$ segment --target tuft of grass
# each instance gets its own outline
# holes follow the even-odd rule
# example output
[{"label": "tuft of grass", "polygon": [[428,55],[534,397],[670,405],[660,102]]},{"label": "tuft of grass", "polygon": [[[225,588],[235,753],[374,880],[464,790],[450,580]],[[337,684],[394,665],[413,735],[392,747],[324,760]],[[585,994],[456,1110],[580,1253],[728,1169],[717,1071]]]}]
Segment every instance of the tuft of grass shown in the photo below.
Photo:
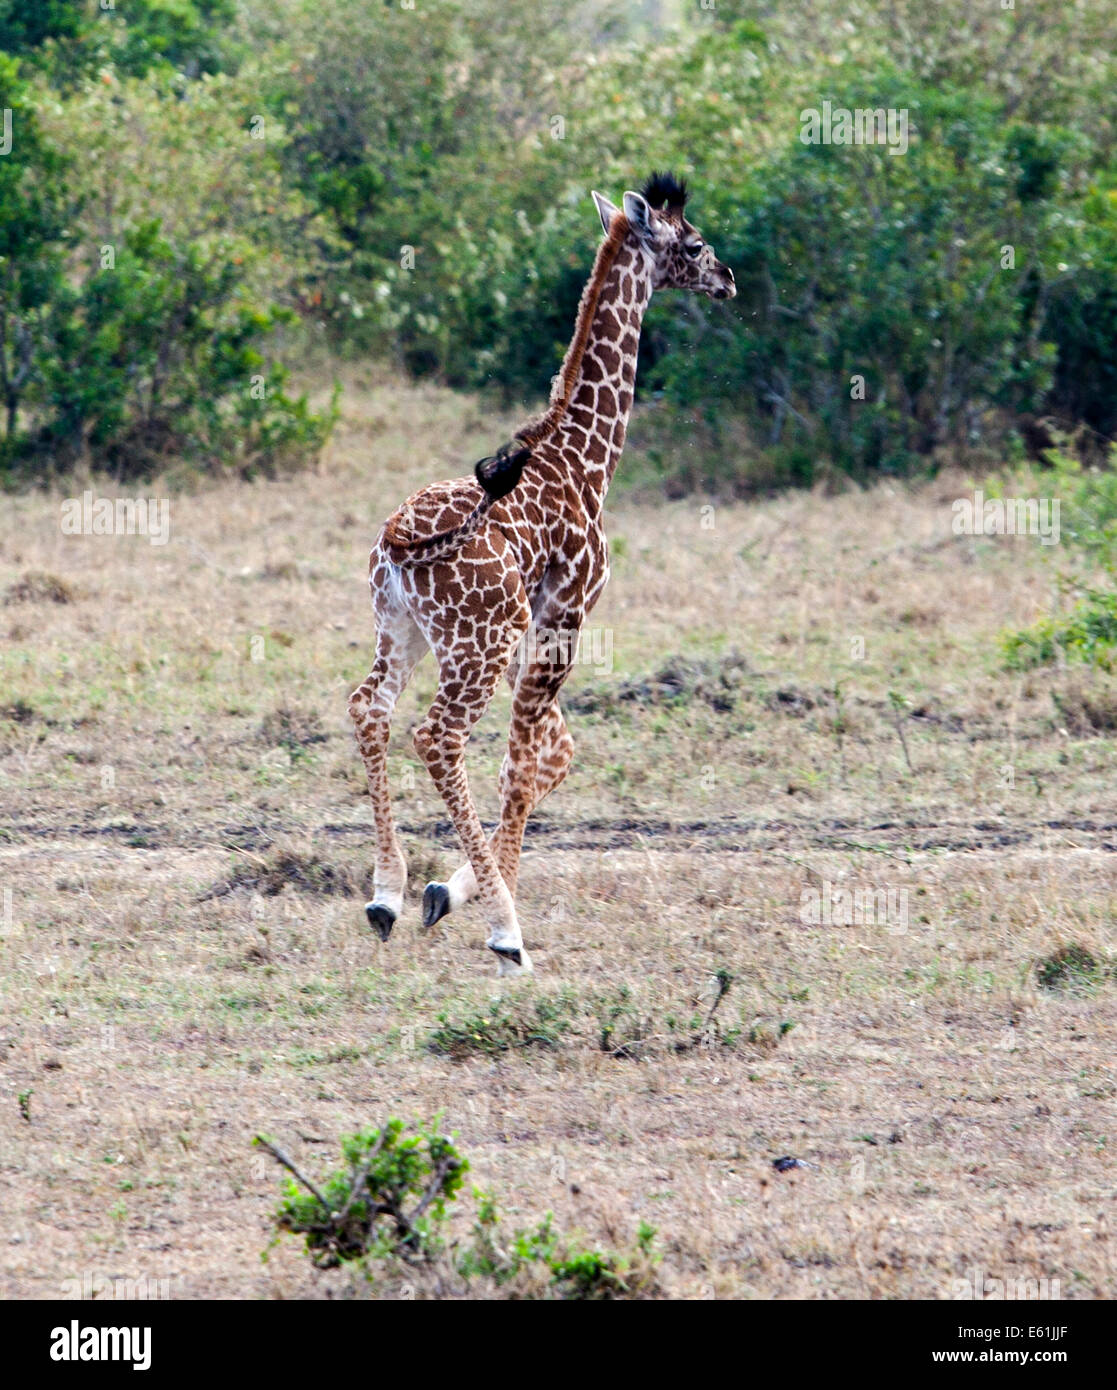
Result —
[{"label": "tuft of grass", "polygon": [[1037,962],[1036,973],[1039,986],[1047,990],[1070,989],[1089,987],[1097,984],[1101,977],[1101,967],[1094,955],[1083,946],[1070,943]]},{"label": "tuft of grass", "polygon": [[29,723],[36,718],[38,713],[34,707],[24,699],[20,698],[4,706],[0,706],[0,719],[4,719],[17,724]]},{"label": "tuft of grass", "polygon": [[557,995],[491,999],[487,1008],[454,1019],[447,1010],[438,1016],[438,1025],[429,1036],[426,1046],[430,1052],[460,1060],[473,1056],[494,1056],[514,1050],[535,1048],[552,1049],[559,1047],[564,1034],[570,1029],[576,1006],[570,993],[565,991]]},{"label": "tuft of grass", "polygon": [[1081,678],[1070,680],[1060,689],[1051,690],[1052,700],[1061,722],[1070,734],[1080,736],[1117,731],[1117,684],[1099,677],[1089,684]]},{"label": "tuft of grass", "polygon": [[501,1288],[518,1283],[529,1288],[531,1275],[540,1267],[549,1276],[547,1292],[563,1300],[603,1301],[654,1296],[659,1291],[654,1269],[659,1260],[652,1247],[657,1230],[644,1220],[640,1222],[634,1247],[627,1253],[584,1248],[556,1234],[550,1211],[534,1230],[517,1229],[510,1237],[504,1235],[493,1196],[476,1188],[477,1213],[471,1240],[458,1255],[457,1271],[468,1282],[483,1278]]},{"label": "tuft of grass", "polygon": [[734,650],[721,657],[706,659],[672,655],[654,672],[625,679],[613,687],[587,687],[564,697],[564,706],[579,713],[601,713],[616,709],[625,704],[679,708],[695,702],[703,702],[717,713],[730,713],[738,707],[748,669],[745,657]]},{"label": "tuft of grass", "polygon": [[4,603],[10,605],[20,603],[44,603],[69,604],[77,601],[78,591],[71,583],[51,573],[44,571],[28,571],[5,590]]},{"label": "tuft of grass", "polygon": [[346,866],[332,864],[316,856],[284,851],[256,863],[240,865],[229,875],[204,892],[196,901],[205,902],[241,889],[267,896],[278,896],[287,886],[311,895],[352,897],[372,895],[373,887],[371,874],[357,875]]},{"label": "tuft of grass", "polygon": [[326,742],[329,737],[318,714],[282,705],[262,719],[259,734],[261,740],[268,748],[281,747],[286,749],[294,760],[304,754],[307,747]]}]

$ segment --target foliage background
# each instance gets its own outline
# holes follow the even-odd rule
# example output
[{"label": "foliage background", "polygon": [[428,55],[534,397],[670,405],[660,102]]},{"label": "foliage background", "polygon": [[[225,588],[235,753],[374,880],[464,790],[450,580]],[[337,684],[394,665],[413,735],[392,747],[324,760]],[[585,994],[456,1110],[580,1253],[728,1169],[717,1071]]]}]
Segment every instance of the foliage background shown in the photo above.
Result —
[{"label": "foliage background", "polygon": [[[356,0],[121,0],[107,13],[93,0],[27,6],[0,0],[0,104],[13,111],[13,149],[0,160],[0,461],[10,480],[45,478],[80,463],[138,477],[178,457],[203,470],[267,471],[314,456],[332,421],[288,389],[289,368],[307,380],[326,355],[382,358],[403,372],[528,403],[545,392],[567,339],[598,231],[587,192],[598,186],[615,198],[660,166],[690,178],[693,218],[736,271],[742,292],[730,307],[663,295],[652,307],[643,344],[641,436],[653,478],[672,493],[700,488],[745,492],[833,476],[930,471],[947,455],[1017,459],[1055,424],[1103,456],[1117,425],[1117,161],[1113,102],[1117,15],[1106,0],[1021,0],[1012,10],[963,0],[729,0],[642,4],[419,0],[373,5]],[[909,151],[801,144],[800,111],[823,104],[906,108],[912,131]],[[865,377],[865,399],[851,396],[852,377]]]}]

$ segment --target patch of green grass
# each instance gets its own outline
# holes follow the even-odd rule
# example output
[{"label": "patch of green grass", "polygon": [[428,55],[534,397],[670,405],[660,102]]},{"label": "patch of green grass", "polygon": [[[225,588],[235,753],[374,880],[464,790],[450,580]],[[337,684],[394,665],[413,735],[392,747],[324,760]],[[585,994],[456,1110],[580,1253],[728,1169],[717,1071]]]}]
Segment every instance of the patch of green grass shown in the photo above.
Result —
[{"label": "patch of green grass", "polygon": [[1027,628],[1009,632],[1002,636],[1002,645],[1008,669],[1025,670],[1055,664],[1062,652],[1066,659],[1112,672],[1117,668],[1117,591],[1086,588],[1070,614],[1042,618]]},{"label": "patch of green grass", "polygon": [[458,1257],[457,1270],[467,1281],[484,1278],[503,1288],[540,1267],[549,1274],[548,1291],[560,1299],[598,1301],[637,1297],[654,1291],[656,1257],[652,1247],[657,1228],[641,1220],[633,1250],[624,1253],[584,1248],[559,1237],[553,1228],[553,1216],[549,1212],[535,1230],[518,1229],[509,1237],[502,1234],[497,1206],[491,1195],[475,1188],[474,1195],[478,1205],[472,1240]]},{"label": "patch of green grass", "polygon": [[1062,947],[1036,963],[1036,976],[1040,987],[1049,990],[1067,989],[1072,990],[1096,986],[1102,978],[1102,968],[1095,956],[1083,946],[1072,943]]},{"label": "patch of green grass", "polygon": [[525,996],[491,999],[487,1007],[455,1018],[447,1010],[438,1015],[438,1024],[427,1040],[428,1051],[460,1060],[472,1056],[493,1056],[514,1050],[532,1048],[553,1049],[559,1046],[579,1009],[570,991],[565,990],[554,996]]}]

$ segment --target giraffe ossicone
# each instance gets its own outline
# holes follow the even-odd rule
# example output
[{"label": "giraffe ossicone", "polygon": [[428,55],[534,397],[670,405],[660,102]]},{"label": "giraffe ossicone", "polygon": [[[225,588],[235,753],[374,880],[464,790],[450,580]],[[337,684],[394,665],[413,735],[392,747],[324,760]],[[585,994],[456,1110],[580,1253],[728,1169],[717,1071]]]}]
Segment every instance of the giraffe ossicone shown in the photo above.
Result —
[{"label": "giraffe ossicone", "polygon": [[[653,174],[641,192],[625,192],[620,209],[598,191],[592,194],[605,233],[580,302],[572,339],[553,383],[548,407],[468,477],[432,484],[415,493],[386,521],[370,554],[369,582],[378,631],[373,669],[348,701],[372,801],[376,841],[373,900],[365,906],[368,922],[385,942],[402,909],[408,871],[392,818],[387,771],[389,724],[400,695],[420,659],[431,650],[440,668],[434,703],[414,734],[415,747],[443,797],[467,859],[447,882],[426,885],[422,920],[427,928],[475,897],[480,901],[500,975],[531,971],[514,902],[526,818],[568,774],[574,744],[556,699],[575,659],[578,633],[609,578],[608,549],[601,521],[605,497],[620,457],[632,404],[642,317],[655,289],[679,288],[726,300],[736,294],[733,276],[685,216],[686,185],[667,174]],[[470,734],[506,674],[513,689],[511,725],[500,776],[501,820],[491,839],[485,835],[469,790],[463,754]],[[536,631],[549,635],[544,643],[529,640]]]}]

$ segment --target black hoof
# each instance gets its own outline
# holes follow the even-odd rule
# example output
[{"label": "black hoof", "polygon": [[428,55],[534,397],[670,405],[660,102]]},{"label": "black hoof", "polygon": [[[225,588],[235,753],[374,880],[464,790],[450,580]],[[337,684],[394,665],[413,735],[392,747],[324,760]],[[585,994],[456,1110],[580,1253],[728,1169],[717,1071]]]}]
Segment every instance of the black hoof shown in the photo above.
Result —
[{"label": "black hoof", "polygon": [[490,945],[489,949],[499,956],[511,960],[517,965],[522,965],[522,954],[520,948],[510,948]]},{"label": "black hoof", "polygon": [[387,942],[391,934],[396,917],[394,913],[384,905],[372,902],[366,905],[365,911],[370,925],[377,933],[381,941]]},{"label": "black hoof", "polygon": [[422,901],[422,924],[424,928],[429,928],[436,924],[439,920],[450,912],[451,906],[449,891],[446,885],[436,882],[430,882],[425,888]]}]

